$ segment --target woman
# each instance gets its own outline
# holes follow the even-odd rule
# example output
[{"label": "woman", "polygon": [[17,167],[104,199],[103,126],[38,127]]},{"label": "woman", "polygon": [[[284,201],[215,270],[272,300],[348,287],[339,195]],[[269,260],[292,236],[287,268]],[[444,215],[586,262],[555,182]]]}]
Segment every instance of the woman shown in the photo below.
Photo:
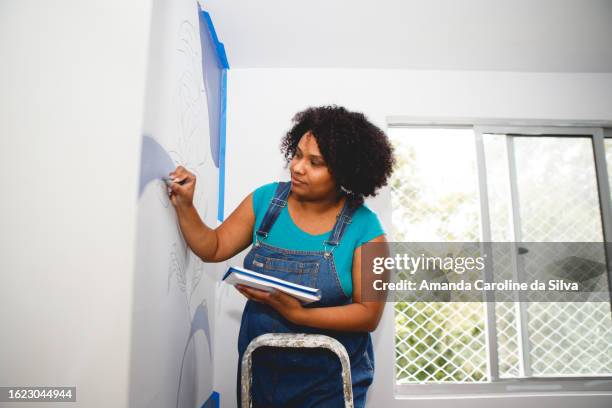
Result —
[{"label": "woman", "polygon": [[[344,345],[350,357],[354,401],[355,407],[364,407],[367,390],[373,379],[374,358],[370,333],[377,327],[385,302],[370,302],[361,300],[361,245],[366,242],[386,242],[384,232],[376,215],[363,202],[365,196],[373,196],[378,188],[386,184],[393,165],[392,149],[384,133],[362,115],[334,105],[304,110],[293,118],[293,127],[283,138],[281,147],[291,172],[291,183],[273,183],[262,186],[246,197],[234,212],[214,231],[202,222],[192,204],[195,176],[180,166],[172,173],[171,200],[176,209],[181,229],[189,246],[204,262],[220,262],[232,257],[253,244],[244,261],[244,267],[304,285],[319,288],[323,294],[320,301],[304,306],[297,299],[278,291],[271,293],[240,286],[236,287],[248,300],[243,313],[238,343],[240,359],[251,340],[264,333],[319,333],[334,337]],[[252,387],[253,407],[344,407],[340,364],[336,356],[322,349],[272,349],[261,348],[253,354]],[[238,382],[238,403],[240,403],[240,386]],[[240,360],[237,377],[240,383]]]}]

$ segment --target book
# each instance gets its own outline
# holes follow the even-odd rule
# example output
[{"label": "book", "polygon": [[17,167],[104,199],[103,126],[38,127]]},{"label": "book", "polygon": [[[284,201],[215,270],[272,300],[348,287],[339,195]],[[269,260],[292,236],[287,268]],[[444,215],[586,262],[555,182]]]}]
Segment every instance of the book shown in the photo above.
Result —
[{"label": "book", "polygon": [[232,285],[239,284],[261,290],[268,291],[275,289],[279,290],[298,299],[303,303],[306,304],[321,300],[321,291],[318,289],[297,284],[271,276],[259,273],[254,271],[239,267],[231,266],[221,280]]}]

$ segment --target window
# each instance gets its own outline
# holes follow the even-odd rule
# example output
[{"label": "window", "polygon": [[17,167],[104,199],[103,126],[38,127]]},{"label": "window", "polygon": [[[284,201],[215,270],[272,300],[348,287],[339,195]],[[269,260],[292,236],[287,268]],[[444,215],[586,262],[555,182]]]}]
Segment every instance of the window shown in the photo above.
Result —
[{"label": "window", "polygon": [[[496,127],[492,126],[430,127],[390,127],[388,134],[396,150],[397,166],[391,181],[393,242],[522,242],[603,242],[612,240],[611,200],[607,174],[612,174],[612,139],[604,139],[602,129],[590,128]],[[612,316],[609,295],[604,300],[595,302],[502,302],[490,303],[396,302],[395,307],[395,324],[396,382],[401,393],[426,393],[449,392],[449,387],[459,393],[486,390],[514,391],[533,390],[533,382],[537,383],[540,390],[550,390],[561,385],[563,390],[609,390],[612,383]],[[508,274],[521,273],[520,263],[507,259]],[[601,250],[592,256],[606,265],[605,249],[601,244]],[[608,273],[601,273],[597,282],[608,290]],[[548,254],[536,253],[531,259],[544,259]]]}]

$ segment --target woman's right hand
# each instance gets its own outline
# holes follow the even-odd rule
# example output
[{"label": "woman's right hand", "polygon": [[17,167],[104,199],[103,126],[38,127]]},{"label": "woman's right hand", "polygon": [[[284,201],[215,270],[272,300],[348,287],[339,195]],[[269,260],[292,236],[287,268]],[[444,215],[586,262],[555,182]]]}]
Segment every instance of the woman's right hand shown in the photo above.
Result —
[{"label": "woman's right hand", "polygon": [[180,209],[184,209],[193,206],[193,199],[196,181],[196,176],[182,166],[178,166],[173,172],[169,173],[169,175],[173,182],[171,184],[168,188],[170,200],[175,208]]}]

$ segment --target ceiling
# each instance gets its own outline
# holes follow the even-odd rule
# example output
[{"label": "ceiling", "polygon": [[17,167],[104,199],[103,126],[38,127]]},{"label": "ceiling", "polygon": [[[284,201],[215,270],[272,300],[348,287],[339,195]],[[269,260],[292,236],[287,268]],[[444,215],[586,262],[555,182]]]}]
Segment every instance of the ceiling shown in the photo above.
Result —
[{"label": "ceiling", "polygon": [[380,0],[376,1],[350,0],[199,0],[210,14],[220,40],[224,43],[231,68],[372,68],[446,70],[482,70],[538,72],[591,72],[612,73],[612,0]]}]

